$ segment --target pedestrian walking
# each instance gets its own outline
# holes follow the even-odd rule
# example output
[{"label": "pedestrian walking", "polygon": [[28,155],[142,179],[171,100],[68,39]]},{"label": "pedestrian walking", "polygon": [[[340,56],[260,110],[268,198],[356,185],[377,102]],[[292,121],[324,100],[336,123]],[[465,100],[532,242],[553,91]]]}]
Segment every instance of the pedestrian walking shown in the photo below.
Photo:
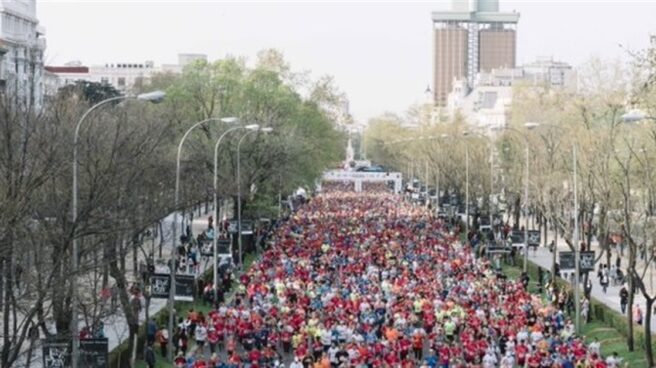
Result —
[{"label": "pedestrian walking", "polygon": [[530,281],[530,278],[527,272],[522,272],[521,277],[520,275],[520,280],[525,290],[528,290],[528,286]]},{"label": "pedestrian walking", "polygon": [[590,300],[588,298],[584,298],[582,302],[581,309],[581,317],[583,321],[587,322],[589,317],[590,304]]},{"label": "pedestrian walking", "polygon": [[153,345],[155,341],[155,338],[158,330],[156,322],[155,322],[154,318],[152,318],[148,321],[147,326],[147,344],[149,345]]},{"label": "pedestrian walking", "polygon": [[144,360],[148,368],[154,368],[156,363],[156,357],[152,347],[152,344],[148,344],[144,353]]},{"label": "pedestrian walking", "polygon": [[607,293],[607,289],[609,284],[609,277],[608,272],[604,272],[602,275],[600,282],[604,294],[606,294]]},{"label": "pedestrian walking", "polygon": [[591,295],[591,291],[593,286],[591,281],[589,277],[584,287],[584,296],[589,299]]},{"label": "pedestrian walking", "polygon": [[159,343],[162,357],[166,357],[167,353],[167,344],[168,346],[169,335],[168,330],[164,329],[162,329],[157,332],[158,339],[157,339]]},{"label": "pedestrian walking", "polygon": [[642,325],[643,321],[643,312],[639,304],[635,304],[633,314],[634,318],[634,322],[638,324],[638,325]]},{"label": "pedestrian walking", "polygon": [[628,291],[625,286],[622,286],[622,287],[619,293],[620,299],[620,305],[622,314],[626,313],[626,309],[628,302],[629,295]]}]

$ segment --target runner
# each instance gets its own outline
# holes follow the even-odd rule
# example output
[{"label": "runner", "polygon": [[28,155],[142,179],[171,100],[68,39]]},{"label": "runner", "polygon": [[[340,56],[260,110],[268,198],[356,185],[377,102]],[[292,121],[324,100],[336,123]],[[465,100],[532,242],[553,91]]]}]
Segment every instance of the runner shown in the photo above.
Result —
[{"label": "runner", "polygon": [[[570,361],[575,365],[605,366],[604,359],[588,352],[583,342],[572,334],[571,323],[557,307],[543,304],[539,298],[528,293],[521,281],[501,278],[486,259],[475,259],[472,248],[457,241],[458,233],[449,234],[441,221],[434,218],[425,207],[414,206],[398,196],[386,192],[386,186],[370,186],[367,192],[354,194],[348,186],[324,184],[322,193],[304,204],[269,237],[270,247],[240,280],[237,296],[230,305],[223,305],[208,314],[211,324],[206,333],[204,323],[192,312],[189,318],[201,336],[200,342],[209,341],[214,364],[248,362],[254,366],[274,366],[274,362],[282,360],[286,366],[330,367],[420,367],[488,367],[521,365],[559,367]],[[225,336],[227,355],[220,350]]]}]

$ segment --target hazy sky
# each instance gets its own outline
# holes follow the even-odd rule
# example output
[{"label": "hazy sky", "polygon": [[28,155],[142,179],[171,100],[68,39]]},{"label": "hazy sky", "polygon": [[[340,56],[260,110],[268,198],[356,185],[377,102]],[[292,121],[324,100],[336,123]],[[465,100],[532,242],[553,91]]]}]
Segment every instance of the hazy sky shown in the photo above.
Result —
[{"label": "hazy sky", "polygon": [[[431,10],[448,10],[450,1],[393,3],[389,2],[290,2],[230,3],[214,1],[54,1],[38,0],[38,18],[47,31],[47,64],[58,65],[73,60],[81,60],[86,66],[108,62],[141,62],[152,59],[157,64],[176,63],[178,52],[206,53],[211,60],[229,55],[239,55],[254,59],[258,50],[271,47],[281,49],[294,70],[310,70],[315,77],[331,73],[350,99],[352,113],[359,122],[386,111],[403,112],[410,104],[423,100],[425,88],[432,78]],[[502,12],[515,10],[521,13],[518,29],[518,63],[534,60],[538,56],[550,56],[577,66],[593,56],[613,59],[625,55],[618,43],[635,50],[648,46],[648,35],[656,32],[656,1],[539,1],[535,0],[509,1],[500,0]]]}]

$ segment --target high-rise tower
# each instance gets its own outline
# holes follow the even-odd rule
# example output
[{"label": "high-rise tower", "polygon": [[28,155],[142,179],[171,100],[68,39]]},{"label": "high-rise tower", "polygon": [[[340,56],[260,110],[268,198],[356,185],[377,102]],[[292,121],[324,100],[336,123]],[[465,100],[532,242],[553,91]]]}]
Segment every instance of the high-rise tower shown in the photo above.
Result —
[{"label": "high-rise tower", "polygon": [[473,86],[474,78],[478,72],[488,72],[492,69],[504,67],[515,67],[516,57],[516,26],[519,19],[519,14],[515,12],[499,12],[498,0],[452,0],[452,9],[448,11],[440,11],[432,13],[434,33],[434,81],[433,98],[436,105],[445,105],[455,79],[466,79],[469,87]]}]

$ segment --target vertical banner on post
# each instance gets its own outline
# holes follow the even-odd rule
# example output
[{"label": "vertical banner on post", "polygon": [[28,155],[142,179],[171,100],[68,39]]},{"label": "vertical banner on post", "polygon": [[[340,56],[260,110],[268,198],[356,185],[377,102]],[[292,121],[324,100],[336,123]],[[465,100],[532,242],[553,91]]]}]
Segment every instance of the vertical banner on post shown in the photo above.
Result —
[{"label": "vertical banner on post", "polygon": [[56,337],[42,340],[43,367],[48,368],[67,368],[71,366],[71,339],[58,338]]},{"label": "vertical banner on post", "polygon": [[108,338],[95,338],[93,339],[84,339],[80,340],[80,363],[82,367],[95,368],[108,368]]}]

